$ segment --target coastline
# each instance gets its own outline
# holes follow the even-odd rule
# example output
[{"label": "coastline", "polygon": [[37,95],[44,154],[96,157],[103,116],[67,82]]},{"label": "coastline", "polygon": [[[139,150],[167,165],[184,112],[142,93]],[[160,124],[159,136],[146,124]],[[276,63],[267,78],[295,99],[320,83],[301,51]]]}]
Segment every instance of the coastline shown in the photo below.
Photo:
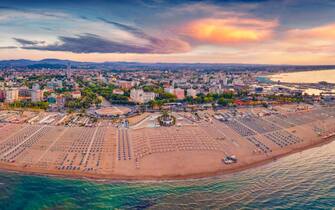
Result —
[{"label": "coastline", "polygon": [[273,82],[278,82],[278,80],[283,84],[303,84],[301,85],[315,84],[322,81],[326,81],[327,83],[334,84],[331,73],[335,72],[335,69],[329,69],[325,70],[312,70],[294,71],[290,71],[286,72],[286,71],[279,73],[272,73],[272,72],[261,77],[264,77]]},{"label": "coastline", "polygon": [[44,170],[31,167],[28,168],[24,167],[15,166],[3,163],[0,163],[0,171],[15,173],[26,175],[45,176],[61,178],[66,178],[82,180],[98,181],[125,182],[142,182],[147,181],[151,182],[168,181],[180,180],[197,179],[203,179],[211,177],[227,175],[236,173],[250,169],[260,167],[290,155],[305,151],[313,148],[320,147],[331,143],[335,140],[334,136],[326,140],[319,141],[309,145],[297,148],[281,154],[272,156],[268,158],[235,168],[199,173],[183,175],[161,176],[133,176],[110,174],[92,174],[80,172],[64,173],[60,171],[56,171]]},{"label": "coastline", "polygon": [[[53,125],[10,124],[0,124],[0,169],[22,173],[98,180],[123,181],[155,181],[195,179],[234,173],[266,164],[288,155],[331,142],[334,138],[335,109],[331,107],[319,107],[292,105],[276,106],[276,113],[263,116],[256,114],[267,111],[263,107],[243,108],[238,109],[240,114],[228,120],[217,120],[217,116],[232,116],[229,110],[221,110],[214,113],[205,110],[199,115],[206,114],[212,116],[211,120],[202,119],[191,123],[189,113],[176,113],[180,126],[159,127],[151,128],[152,118],[142,121],[138,129],[123,127],[104,126],[88,127],[68,127]],[[238,161],[230,164],[222,160],[234,155]],[[326,140],[327,135],[331,135]]]}]

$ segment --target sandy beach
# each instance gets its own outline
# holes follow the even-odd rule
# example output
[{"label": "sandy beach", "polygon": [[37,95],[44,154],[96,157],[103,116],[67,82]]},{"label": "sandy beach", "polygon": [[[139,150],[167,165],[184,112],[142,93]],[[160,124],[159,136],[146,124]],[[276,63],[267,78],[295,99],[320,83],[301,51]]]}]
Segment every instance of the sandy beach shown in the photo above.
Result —
[{"label": "sandy beach", "polygon": [[[165,127],[158,127],[146,126],[152,123],[153,118],[146,118],[136,129],[120,127],[104,126],[90,128],[19,124],[0,124],[0,169],[28,173],[52,175],[81,178],[120,180],[160,180],[194,178],[198,178],[235,172],[268,163],[286,155],[331,142],[335,138],[331,136],[335,131],[335,109],[331,107],[321,107],[298,110],[293,106],[288,105],[283,107],[277,107],[277,114],[258,115],[264,111],[262,108],[252,109],[239,109],[237,115],[232,117],[226,109],[211,115],[207,112],[203,112],[204,117],[199,120],[194,120],[186,113],[175,113],[179,122],[179,126]],[[233,155],[237,157],[237,162],[232,164],[226,164],[222,161],[224,157]],[[229,120],[221,120],[214,116],[226,116]]]},{"label": "sandy beach", "polygon": [[324,81],[330,83],[334,83],[335,79],[335,70],[314,70],[312,71],[292,72],[282,73],[270,75],[267,77],[271,80],[275,82],[280,81],[286,83],[316,83]]}]

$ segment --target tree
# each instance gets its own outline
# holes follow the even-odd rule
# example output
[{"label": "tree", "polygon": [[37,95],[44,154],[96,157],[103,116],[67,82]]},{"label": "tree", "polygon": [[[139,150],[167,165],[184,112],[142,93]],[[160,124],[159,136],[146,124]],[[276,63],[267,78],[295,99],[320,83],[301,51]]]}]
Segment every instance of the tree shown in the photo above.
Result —
[{"label": "tree", "polygon": [[48,108],[49,105],[48,102],[39,102],[23,101],[16,101],[18,102],[14,102],[8,105],[11,107],[16,108],[23,108],[40,109],[44,109],[44,110]]},{"label": "tree", "polygon": [[51,95],[51,93],[47,91],[46,90],[43,94],[45,98],[46,98]]},{"label": "tree", "polygon": [[209,103],[214,101],[214,98],[211,96],[206,96],[205,98],[204,96],[204,101],[205,103]]},{"label": "tree", "polygon": [[230,102],[226,99],[222,97],[222,99],[221,97],[218,101],[218,104],[222,106],[227,106],[229,103]]},{"label": "tree", "polygon": [[169,116],[168,111],[164,110],[162,112],[162,116],[165,118]]}]

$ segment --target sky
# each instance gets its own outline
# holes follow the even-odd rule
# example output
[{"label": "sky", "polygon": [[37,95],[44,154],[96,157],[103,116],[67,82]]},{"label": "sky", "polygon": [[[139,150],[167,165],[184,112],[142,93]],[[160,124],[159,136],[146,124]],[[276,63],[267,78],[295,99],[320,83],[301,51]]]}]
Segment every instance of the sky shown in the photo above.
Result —
[{"label": "sky", "polygon": [[51,58],[99,62],[114,61],[159,62],[188,63],[226,63],[293,64],[312,65],[335,64],[335,1],[331,0],[236,0],[207,1],[185,0],[124,0],[120,1],[106,0],[47,0],[0,0],[0,60],[17,59],[29,59],[36,60]]}]

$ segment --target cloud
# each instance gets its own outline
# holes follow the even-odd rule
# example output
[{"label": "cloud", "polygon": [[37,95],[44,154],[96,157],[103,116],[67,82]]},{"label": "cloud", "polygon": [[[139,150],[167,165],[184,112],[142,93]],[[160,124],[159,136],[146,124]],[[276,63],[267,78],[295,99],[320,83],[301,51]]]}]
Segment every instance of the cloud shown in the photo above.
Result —
[{"label": "cloud", "polygon": [[14,46],[0,46],[0,50],[3,49],[15,49],[18,47]]},{"label": "cloud", "polygon": [[70,18],[71,16],[65,13],[61,12],[49,12],[42,10],[31,10],[19,8],[11,7],[0,7],[0,12],[1,10],[0,17],[0,21],[4,21],[11,20],[17,18],[18,18],[26,20],[33,20],[37,19],[50,20],[63,19]]},{"label": "cloud", "polygon": [[330,23],[332,24],[329,24],[317,27],[304,29],[294,29],[287,32],[288,38],[290,38],[295,39],[293,38],[302,39],[300,38],[307,39],[318,39],[335,40],[335,23]]},{"label": "cloud", "polygon": [[306,53],[304,54],[312,53],[315,55],[319,54],[328,55],[333,55],[335,51],[335,23],[329,23],[331,24],[322,25],[317,27],[313,27],[301,29],[297,28],[286,31],[286,32],[280,41],[278,45],[279,47],[289,53]]},{"label": "cloud", "polygon": [[34,41],[18,38],[13,38],[15,41],[24,46],[28,45],[32,45],[43,44],[46,42],[42,41]]},{"label": "cloud", "polygon": [[252,18],[246,18],[237,17],[233,18],[226,18],[222,19],[218,18],[207,18],[195,20],[187,23],[183,33],[194,40],[204,43],[224,45],[258,42],[269,39],[273,33],[273,29],[278,25],[277,21],[273,20],[264,20]]},{"label": "cloud", "polygon": [[134,27],[124,24],[109,20],[100,17],[99,20],[103,21],[104,22],[112,25],[120,29],[128,32],[141,38],[151,39],[154,38],[150,36],[146,34],[146,33],[139,29],[135,27]]},{"label": "cloud", "polygon": [[[24,44],[20,47],[23,49],[35,50],[56,51],[64,51],[76,53],[156,53],[165,54],[174,53],[185,52],[189,50],[189,45],[181,41],[168,39],[156,39],[148,45],[137,45],[118,42],[107,39],[94,34],[82,34],[73,37],[69,37],[63,36],[59,37],[60,42],[52,44],[47,45],[43,44],[45,42],[37,42],[26,40],[20,39],[20,44],[25,43],[31,43],[29,44]],[[18,40],[17,38],[14,40]]]},{"label": "cloud", "polygon": [[331,56],[331,54],[335,53],[335,42],[334,44],[328,45],[310,45],[306,46],[296,45],[292,44],[291,46],[287,47],[286,48],[286,52],[297,53],[312,53],[316,54],[328,52]]},{"label": "cloud", "polygon": [[[132,34],[137,37],[148,41],[153,47],[153,52],[156,53],[160,53],[158,52],[164,53],[185,52],[189,51],[191,47],[190,46],[189,44],[181,40],[175,39],[158,38],[150,35],[139,29],[135,27],[123,24],[113,21],[107,20],[103,18],[100,18],[100,20],[113,25],[124,31],[126,31]],[[154,50],[155,47],[158,50]]]},{"label": "cloud", "polygon": [[[105,18],[92,19],[85,16],[74,16],[62,13],[43,12],[39,13],[35,11],[20,11],[12,9],[1,15],[0,20],[10,20],[23,17],[30,21],[28,25],[32,26],[39,25],[39,33],[38,35],[42,41],[37,41],[26,38],[13,38],[23,49],[53,51],[64,51],[78,53],[151,53],[166,54],[187,52],[191,50],[190,45],[176,36],[170,37],[153,36],[136,27],[109,20]],[[15,20],[17,22],[24,23],[26,19],[18,19],[21,21]],[[37,36],[33,33],[29,37]],[[53,20],[43,21],[50,18]],[[60,22],[64,23],[62,26]],[[53,29],[58,28],[57,31]]]},{"label": "cloud", "polygon": [[163,17],[187,17],[189,16],[201,18],[207,17],[207,18],[211,17],[216,18],[223,18],[245,16],[248,10],[256,9],[258,5],[256,2],[250,2],[248,3],[244,2],[237,4],[232,4],[232,2],[224,2],[216,3],[212,1],[210,2],[203,1],[201,2],[195,2],[189,3],[191,2],[184,3],[180,5],[176,5],[170,9],[159,14]]},{"label": "cloud", "polygon": [[[185,1],[177,0],[135,0],[136,5],[127,0],[121,4],[107,7],[114,4],[103,4],[88,13],[83,10],[70,10],[71,7],[51,7],[47,5],[33,7],[14,4],[25,9],[18,9],[0,6],[1,41],[0,57],[24,57],[39,58],[50,57],[84,59],[105,61],[112,60],[143,61],[215,62],[288,63],[305,63],[309,64],[327,61],[334,63],[335,41],[334,29],[335,24],[321,25],[330,20],[333,16],[324,11],[317,13],[319,7],[315,4],[309,6],[303,1],[286,0],[279,3],[275,0],[270,0],[263,4],[255,0],[241,0],[237,2],[232,0]],[[16,45],[22,50],[17,50],[10,54],[8,49]],[[312,18],[305,17],[312,12]],[[311,24],[318,27],[308,28]],[[281,25],[277,22],[276,18],[281,21]],[[116,16],[118,19],[108,19]],[[188,52],[181,55],[176,53]],[[331,10],[332,6],[326,6]],[[289,30],[294,27],[298,29]]]}]

